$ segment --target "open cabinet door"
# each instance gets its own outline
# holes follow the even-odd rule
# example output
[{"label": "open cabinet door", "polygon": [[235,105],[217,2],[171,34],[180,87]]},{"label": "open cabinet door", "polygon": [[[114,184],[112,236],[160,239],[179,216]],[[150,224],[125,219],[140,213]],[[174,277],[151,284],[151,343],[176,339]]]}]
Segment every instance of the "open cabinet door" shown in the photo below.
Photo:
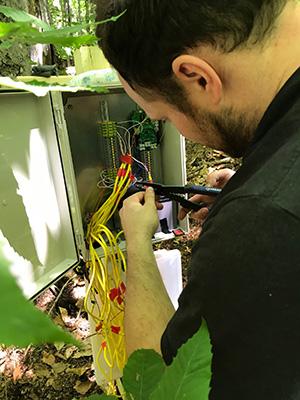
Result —
[{"label": "open cabinet door", "polygon": [[25,92],[0,92],[0,99],[0,234],[5,240],[4,253],[12,262],[12,272],[16,277],[25,295],[30,298],[35,296],[79,262],[79,253],[75,241],[75,233],[70,211],[74,206],[74,199],[70,199],[67,193],[56,129],[54,122],[50,95],[40,98]]}]

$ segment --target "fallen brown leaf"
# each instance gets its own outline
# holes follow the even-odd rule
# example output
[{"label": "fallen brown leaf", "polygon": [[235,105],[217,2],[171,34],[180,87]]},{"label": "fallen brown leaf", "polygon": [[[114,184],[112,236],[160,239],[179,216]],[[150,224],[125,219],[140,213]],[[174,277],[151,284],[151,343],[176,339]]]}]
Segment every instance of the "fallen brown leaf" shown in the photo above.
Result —
[{"label": "fallen brown leaf", "polygon": [[67,364],[61,363],[55,363],[52,367],[53,371],[57,374],[59,374],[64,371],[66,370],[67,366]]},{"label": "fallen brown leaf", "polygon": [[92,349],[91,344],[87,344],[85,348],[81,350],[77,350],[76,353],[74,353],[72,358],[77,359],[83,357],[88,357],[92,356]]},{"label": "fallen brown leaf", "polygon": [[79,381],[76,381],[74,388],[77,392],[83,395],[84,395],[89,391],[92,386],[92,382],[88,381],[83,382]]},{"label": "fallen brown leaf", "polygon": [[50,370],[49,370],[46,368],[39,368],[35,370],[35,372],[36,376],[40,378],[44,377],[49,378],[51,374]]},{"label": "fallen brown leaf", "polygon": [[46,383],[47,388],[48,387],[53,385],[52,384],[54,383],[54,378],[49,378]]},{"label": "fallen brown leaf", "polygon": [[60,390],[61,388],[61,383],[60,383],[56,380],[55,379],[51,382],[51,386],[56,390]]},{"label": "fallen brown leaf", "polygon": [[61,351],[65,345],[64,343],[60,343],[56,342],[58,343],[54,343],[54,345],[57,351]]},{"label": "fallen brown leaf", "polygon": [[34,393],[30,394],[30,400],[40,400],[38,396]]},{"label": "fallen brown leaf", "polygon": [[89,368],[90,370],[90,367],[88,366],[82,366],[84,367],[72,368],[68,368],[66,369],[66,373],[70,373],[80,376],[84,374]]},{"label": "fallen brown leaf", "polygon": [[48,353],[44,351],[43,354],[42,360],[43,362],[44,363],[51,366],[54,364],[55,364],[55,357],[51,354]]},{"label": "fallen brown leaf", "polygon": [[73,354],[76,350],[76,347],[74,346],[70,346],[72,347],[69,347],[66,349],[64,354],[66,359],[69,359]]}]

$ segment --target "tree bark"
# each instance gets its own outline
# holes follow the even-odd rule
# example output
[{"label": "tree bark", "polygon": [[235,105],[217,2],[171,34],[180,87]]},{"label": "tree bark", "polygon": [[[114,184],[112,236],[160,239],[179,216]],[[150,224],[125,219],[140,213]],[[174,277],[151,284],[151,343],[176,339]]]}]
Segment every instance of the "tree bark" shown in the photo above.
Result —
[{"label": "tree bark", "polygon": [[77,0],[78,14],[78,22],[81,23],[82,21],[81,5],[81,0]]},{"label": "tree bark", "polygon": [[[31,62],[29,54],[29,46],[17,44],[8,49],[0,49],[0,76],[9,76],[14,77],[20,75],[31,75]],[[32,1],[20,0],[1,0],[1,5],[17,8],[23,10],[27,12],[31,12],[33,6]],[[6,20],[1,14],[0,16],[0,20]]]},{"label": "tree bark", "polygon": [[62,19],[62,26],[64,27],[66,25],[65,10],[65,1],[63,0],[59,0],[60,7],[61,11]]},{"label": "tree bark", "polygon": [[70,27],[72,24],[72,7],[70,5],[70,0],[67,0],[66,2],[67,8],[68,24]]},{"label": "tree bark", "polygon": [[[90,22],[90,2],[89,0],[85,0],[85,12],[86,10],[85,18],[85,22],[88,23]],[[87,31],[90,32],[90,28],[88,25]]]}]

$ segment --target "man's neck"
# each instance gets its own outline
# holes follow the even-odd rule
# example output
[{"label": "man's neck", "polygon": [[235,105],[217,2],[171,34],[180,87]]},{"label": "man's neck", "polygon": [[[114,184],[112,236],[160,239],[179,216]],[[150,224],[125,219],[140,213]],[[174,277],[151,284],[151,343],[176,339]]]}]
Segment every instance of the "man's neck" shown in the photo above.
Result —
[{"label": "man's neck", "polygon": [[273,56],[271,56],[278,70],[278,84],[276,90],[276,94],[289,78],[300,66],[300,0],[294,0],[288,2],[279,20],[276,38],[272,44],[271,49]]}]

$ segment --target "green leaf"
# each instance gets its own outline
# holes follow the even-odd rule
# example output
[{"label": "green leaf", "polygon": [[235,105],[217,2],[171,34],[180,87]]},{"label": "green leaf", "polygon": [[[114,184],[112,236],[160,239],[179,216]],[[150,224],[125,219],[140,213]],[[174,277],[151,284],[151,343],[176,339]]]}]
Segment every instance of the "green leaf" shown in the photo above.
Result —
[{"label": "green leaf", "polygon": [[73,34],[82,32],[84,28],[92,24],[90,23],[85,23],[83,24],[74,24],[74,25],[58,29],[51,28],[51,30],[46,32],[41,32],[41,35],[46,38],[47,36],[52,37],[60,37],[67,36]]},{"label": "green leaf", "polygon": [[0,22],[0,38],[9,38],[19,42],[23,42],[27,44],[38,44],[36,43],[59,45],[67,47],[75,47],[77,48],[83,45],[92,45],[96,44],[98,39],[95,35],[85,34],[75,36],[73,35],[82,31],[82,25],[76,25],[72,27],[63,28],[57,30],[53,29],[43,32],[41,32],[34,28],[32,28],[30,24],[18,22],[10,23]]},{"label": "green leaf", "polygon": [[18,22],[22,22],[33,23],[37,26],[44,29],[44,30],[48,30],[51,29],[49,25],[45,22],[38,18],[21,10],[5,6],[0,6],[0,13],[4,14],[7,17],[13,19],[13,21]]},{"label": "green leaf", "polygon": [[148,400],[151,393],[159,382],[166,367],[160,355],[153,350],[138,350],[131,355],[124,370],[123,383],[125,390],[133,396],[134,400]]},{"label": "green leaf", "polygon": [[207,400],[209,395],[211,375],[211,358],[212,358],[209,334],[205,321],[202,320],[201,329],[190,340],[179,349],[178,354],[171,366],[167,367],[161,380],[157,387],[150,397],[150,400],[164,400],[168,399],[177,400]]},{"label": "green leaf", "polygon": [[[97,43],[98,39],[95,35],[85,33],[84,29],[91,27],[95,28],[98,25],[110,22],[116,22],[124,13],[117,16],[102,21],[89,23],[77,24],[72,26],[59,29],[55,29],[51,27],[43,21],[35,17],[20,10],[4,6],[0,6],[0,12],[14,20],[14,23],[0,23],[0,38],[7,38],[15,41],[31,45],[39,43],[42,44],[50,44],[67,47],[78,48],[84,45],[93,45]],[[44,29],[42,32],[32,27],[31,24]]]},{"label": "green leaf", "polygon": [[43,44],[47,44],[60,45],[66,47],[73,47],[78,48],[84,45],[93,45],[97,43],[97,39],[95,35],[91,35],[71,36],[66,36],[60,32],[60,30],[55,31],[51,31],[38,33],[38,32],[33,34],[24,36],[23,39],[26,43],[31,44],[36,44],[38,43]]},{"label": "green leaf", "polygon": [[80,345],[72,336],[56,326],[47,316],[35,308],[33,304],[24,297],[20,289],[17,285],[14,278],[10,275],[9,268],[9,263],[4,257],[2,250],[2,244],[0,240],[0,291],[1,295],[0,310],[0,343],[7,346],[14,345],[20,347],[25,347],[31,344],[37,344],[58,342],[71,343],[76,345]]},{"label": "green leaf", "polygon": [[84,399],[85,400],[115,400],[118,398],[114,396],[101,395],[93,394],[95,395],[92,395]]},{"label": "green leaf", "polygon": [[27,23],[18,23],[14,22],[12,23],[0,22],[0,39],[10,36],[18,34],[33,34],[34,32],[38,32]]}]

